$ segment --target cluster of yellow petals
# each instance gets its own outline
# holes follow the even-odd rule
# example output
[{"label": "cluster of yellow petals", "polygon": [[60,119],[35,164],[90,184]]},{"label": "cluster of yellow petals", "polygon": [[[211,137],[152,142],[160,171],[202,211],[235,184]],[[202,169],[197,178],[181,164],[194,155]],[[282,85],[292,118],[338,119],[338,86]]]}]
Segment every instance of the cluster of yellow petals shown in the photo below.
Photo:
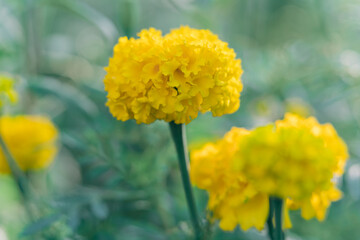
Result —
[{"label": "cluster of yellow petals", "polygon": [[241,141],[238,153],[237,161],[235,161],[235,167],[245,173],[247,178],[261,191],[277,197],[286,198],[299,199],[308,198],[314,192],[330,189],[331,185],[331,180],[335,174],[342,173],[345,162],[348,157],[346,145],[337,134],[334,128],[329,124],[320,125],[316,119],[312,117],[305,119],[293,114],[286,114],[284,120],[276,121],[275,126],[271,124],[266,126],[255,129],[249,134],[245,141]]},{"label": "cluster of yellow petals", "polygon": [[[9,151],[21,169],[25,171],[30,170],[42,169],[48,167],[51,163],[56,155],[57,149],[56,143],[58,135],[57,129],[48,118],[41,116],[17,116],[13,117],[7,116],[0,117],[0,133]],[[0,173],[5,174],[9,174],[10,172],[9,166],[1,147],[0,150]]]},{"label": "cluster of yellow petals", "polygon": [[341,191],[335,187],[334,183],[332,183],[332,186],[327,190],[318,191],[313,193],[310,197],[300,200],[286,199],[286,205],[290,210],[294,210],[301,209],[301,214],[304,219],[308,220],[315,217],[322,222],[325,218],[327,209],[331,204],[331,202],[339,200],[342,196]]},{"label": "cluster of yellow petals", "polygon": [[13,79],[9,77],[4,75],[0,75],[0,108],[3,106],[5,101],[8,100],[12,103],[15,103],[17,100],[17,94],[15,90],[14,89],[14,81]]},{"label": "cluster of yellow petals", "polygon": [[333,173],[338,176],[343,174],[346,161],[349,157],[346,144],[338,135],[336,131],[332,125],[328,123],[324,124],[319,124],[317,120],[313,117],[305,118],[300,117],[295,114],[286,114],[284,120],[276,121],[276,129],[302,129],[309,132],[314,136],[322,141],[324,146],[331,154],[335,161],[335,166],[331,169]]},{"label": "cluster of yellow petals", "polygon": [[235,52],[216,36],[208,30],[198,30],[187,27],[179,27],[163,37],[160,31],[154,29],[142,30],[138,35],[139,39],[121,37],[114,49],[114,54],[106,68],[107,73],[104,80],[105,89],[108,93],[108,100],[106,104],[113,116],[122,121],[134,119],[139,123],[151,123],[157,120],[173,121],[178,124],[187,123],[196,118],[199,112],[211,111],[214,117],[234,112],[239,108],[240,102],[239,97],[243,87],[240,78],[242,71],[240,60],[236,58]]},{"label": "cluster of yellow petals", "polygon": [[[337,189],[332,181],[334,175],[341,175],[348,155],[345,144],[330,124],[321,125],[312,117],[306,119],[293,114],[286,114],[284,120],[279,120],[275,124],[257,128],[251,131],[235,128],[226,134],[224,138],[215,143],[208,143],[201,149],[192,152],[190,173],[193,184],[208,191],[209,195],[208,209],[214,212],[214,217],[220,220],[220,227],[224,230],[233,230],[238,223],[245,230],[252,226],[262,230],[268,215],[268,201],[270,195],[286,199],[285,219],[287,227],[291,224],[286,213],[288,209],[292,210],[301,209],[303,218],[308,219],[315,217],[319,220],[323,220],[327,209],[332,202],[341,198],[341,192]],[[246,209],[242,208],[246,205]]]},{"label": "cluster of yellow petals", "polygon": [[245,129],[237,128],[233,128],[223,138],[215,143],[209,143],[199,150],[191,151],[191,161],[190,176],[193,184],[208,191],[209,195],[208,207],[213,213],[213,217],[220,220],[220,227],[224,230],[233,230],[239,223],[243,229],[246,230],[253,226],[260,230],[262,229],[266,220],[268,213],[269,203],[267,195],[260,193],[248,182],[244,176],[233,170],[232,163],[234,156],[238,149],[238,142],[250,133]]}]

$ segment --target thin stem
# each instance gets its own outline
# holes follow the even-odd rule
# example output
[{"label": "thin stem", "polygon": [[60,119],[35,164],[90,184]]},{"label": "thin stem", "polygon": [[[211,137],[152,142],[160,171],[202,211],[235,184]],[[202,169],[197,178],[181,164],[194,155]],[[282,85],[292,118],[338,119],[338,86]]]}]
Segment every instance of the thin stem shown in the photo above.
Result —
[{"label": "thin stem", "polygon": [[25,71],[27,74],[34,75],[38,73],[40,53],[39,55],[39,39],[37,39],[37,33],[38,27],[37,29],[35,20],[36,15],[35,11],[36,11],[35,1],[33,0],[27,0],[25,1],[26,11],[24,15],[24,27],[26,30],[26,42],[27,44],[25,64],[26,69]]},{"label": "thin stem", "polygon": [[274,208],[273,199],[271,198],[269,198],[269,215],[267,220],[268,232],[268,233],[270,240],[274,240],[274,229],[273,220]]},{"label": "thin stem", "polygon": [[22,194],[27,196],[28,192],[27,182],[25,174],[23,173],[12,156],[3,139],[0,133],[0,147],[3,153],[11,171],[17,183]]},{"label": "thin stem", "polygon": [[283,234],[284,236],[282,229],[282,217],[283,199],[275,197],[273,199],[275,218],[275,226],[276,224],[275,233],[275,240],[282,240],[284,239]]},{"label": "thin stem", "polygon": [[11,171],[14,178],[16,182],[20,192],[23,198],[26,212],[27,212],[29,219],[32,220],[34,219],[30,206],[28,204],[27,200],[28,200],[30,196],[30,192],[28,183],[27,179],[25,175],[19,167],[15,160],[8,149],[6,144],[3,139],[1,133],[0,135],[0,149],[3,153]]},{"label": "thin stem", "polygon": [[195,232],[196,239],[201,239],[202,233],[194,199],[188,171],[188,166],[189,158],[187,148],[186,140],[185,125],[183,124],[177,124],[173,122],[169,122],[172,137],[174,141],[178,157],[179,164],[183,185],[190,214],[192,222],[193,227]]}]

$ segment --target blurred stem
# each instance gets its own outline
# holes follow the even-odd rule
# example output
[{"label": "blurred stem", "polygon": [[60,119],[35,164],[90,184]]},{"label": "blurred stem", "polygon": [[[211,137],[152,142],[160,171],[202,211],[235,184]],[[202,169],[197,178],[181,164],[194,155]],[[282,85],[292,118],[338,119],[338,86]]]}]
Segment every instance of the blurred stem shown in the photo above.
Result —
[{"label": "blurred stem", "polygon": [[268,233],[270,240],[274,240],[274,231],[273,218],[274,208],[273,199],[271,198],[269,198],[269,215],[267,220],[268,232]]},{"label": "blurred stem", "polygon": [[[211,239],[212,239],[213,233],[213,222],[211,221],[206,221],[206,222],[202,229],[202,239],[206,240]],[[209,218],[210,220],[210,217]]]},{"label": "blurred stem", "polygon": [[284,234],[282,230],[282,223],[283,199],[277,197],[273,197],[272,199],[274,207],[275,221],[275,240],[283,240],[284,238]]},{"label": "blurred stem", "polygon": [[129,37],[133,37],[135,34],[134,35],[134,30],[136,23],[137,18],[138,20],[137,12],[138,4],[139,6],[138,1],[134,0],[123,0],[119,2],[120,4],[120,20],[122,29],[125,35]]},{"label": "blurred stem", "polygon": [[189,160],[187,148],[186,134],[185,129],[185,124],[177,124],[173,122],[169,122],[172,137],[175,144],[176,149],[178,157],[179,164],[182,180],[187,202],[188,208],[189,209],[193,227],[195,232],[195,236],[197,240],[201,239],[202,235],[202,231],[200,225],[199,219],[192,191],[188,170],[188,164]]},{"label": "blurred stem", "polygon": [[24,15],[25,19],[24,20],[24,24],[26,31],[26,52],[27,52],[25,61],[26,69],[26,73],[32,75],[36,74],[38,72],[39,62],[39,45],[37,37],[36,39],[36,35],[35,10],[35,4],[34,0],[25,0],[26,7],[25,10],[26,11]]},{"label": "blurred stem", "polygon": [[1,149],[5,156],[5,158],[14,177],[19,187],[19,189],[22,194],[23,195],[27,197],[28,195],[27,181],[26,178],[25,174],[22,172],[12,156],[5,143],[0,133],[0,145]]},{"label": "blurred stem", "polygon": [[2,137],[1,132],[0,134],[0,148],[2,151],[8,164],[11,171],[12,175],[14,178],[24,201],[25,209],[27,212],[29,219],[32,220],[34,219],[30,206],[28,205],[28,201],[27,201],[30,197],[29,185],[27,179],[25,175],[22,171],[17,164],[15,160],[12,156],[5,142]]}]

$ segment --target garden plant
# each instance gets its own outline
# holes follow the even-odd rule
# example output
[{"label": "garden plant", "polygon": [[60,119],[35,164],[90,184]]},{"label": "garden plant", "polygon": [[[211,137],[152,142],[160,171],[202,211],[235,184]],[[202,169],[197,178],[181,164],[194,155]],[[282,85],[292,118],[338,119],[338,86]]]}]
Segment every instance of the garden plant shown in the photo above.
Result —
[{"label": "garden plant", "polygon": [[360,177],[359,150],[360,140],[359,81],[360,77],[359,20],[360,1],[352,0],[320,2],[315,1],[205,0],[139,0],[69,1],[65,0],[23,1],[0,0],[0,239],[108,240],[123,239],[223,240],[232,239],[255,240],[296,240],[300,239],[323,240],[360,239]]}]

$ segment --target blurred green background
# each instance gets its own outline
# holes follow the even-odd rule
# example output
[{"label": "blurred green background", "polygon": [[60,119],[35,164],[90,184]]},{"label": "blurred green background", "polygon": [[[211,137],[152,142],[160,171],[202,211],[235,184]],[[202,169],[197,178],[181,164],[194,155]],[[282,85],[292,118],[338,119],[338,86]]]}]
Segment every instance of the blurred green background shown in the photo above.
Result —
[{"label": "blurred green background", "polygon": [[[351,157],[347,165],[347,173],[337,182],[344,193],[343,199],[333,204],[324,222],[302,220],[299,212],[292,212],[293,228],[287,231],[287,239],[327,240],[360,239],[360,0],[354,0],[270,0],[36,0],[0,0],[0,72],[12,75],[16,80],[16,87],[20,95],[20,101],[16,106],[5,109],[7,114],[44,114],[51,117],[61,132],[58,158],[48,170],[28,174],[36,193],[31,204],[37,207],[38,220],[31,223],[27,220],[15,183],[10,176],[0,176],[0,239],[97,239],[101,240],[124,239],[175,239],[191,239],[191,228],[174,149],[166,122],[159,122],[149,125],[137,125],[134,121],[118,122],[109,113],[105,106],[106,94],[103,89],[104,68],[112,54],[112,49],[120,36],[135,36],[141,29],[152,27],[162,30],[164,34],[181,25],[209,29],[234,48],[244,67],[241,107],[237,113],[214,119],[210,114],[203,114],[187,126],[190,149],[202,142],[219,138],[233,126],[251,128],[282,118],[285,111],[293,111],[316,116],[320,122],[331,122],[348,144]],[[215,224],[213,239],[223,240],[242,239],[267,239],[266,232],[248,231],[221,232]],[[205,218],[207,196],[205,192],[195,189],[200,215]]]}]

